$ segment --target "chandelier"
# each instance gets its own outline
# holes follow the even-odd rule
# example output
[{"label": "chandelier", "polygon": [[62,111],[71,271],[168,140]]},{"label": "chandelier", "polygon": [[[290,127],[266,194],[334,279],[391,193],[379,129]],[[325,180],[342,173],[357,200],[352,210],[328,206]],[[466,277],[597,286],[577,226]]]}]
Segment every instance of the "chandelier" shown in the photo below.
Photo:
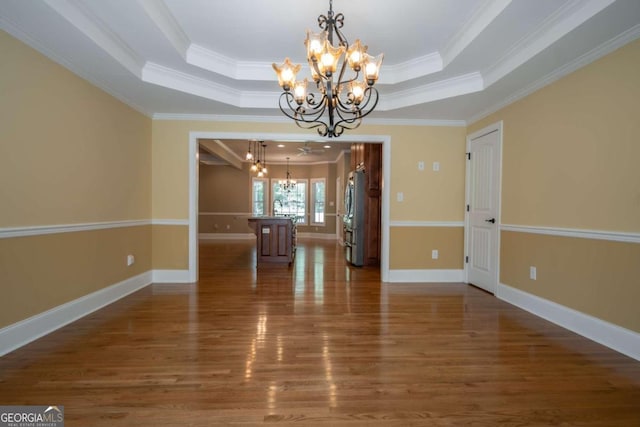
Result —
[{"label": "chandelier", "polygon": [[[317,89],[316,93],[307,91],[308,79],[296,80],[296,75],[302,66],[292,64],[288,57],[282,65],[273,64],[280,86],[284,90],[279,99],[280,110],[288,117],[294,120],[298,126],[307,129],[316,129],[322,137],[338,137],[347,129],[356,129],[361,123],[362,119],[374,110],[378,101],[378,90],[372,86],[377,81],[384,54],[373,57],[367,53],[367,48],[358,39],[350,46],[340,30],[344,23],[344,16],[341,12],[334,16],[331,0],[328,15],[319,15],[318,24],[323,31],[316,34],[308,30],[305,42],[309,67]],[[334,35],[338,38],[338,45],[334,46]]]},{"label": "chandelier", "polygon": [[[263,141],[249,141],[248,151],[247,152],[245,158],[248,161],[252,161],[252,165],[250,169],[252,172],[256,172],[258,177],[263,177],[267,174],[266,159],[266,146]],[[253,152],[251,151],[253,146]]]},{"label": "chandelier", "polygon": [[281,188],[285,191],[289,193],[290,192],[294,189],[296,185],[296,181],[291,178],[291,175],[289,169],[289,157],[286,157],[287,162],[286,171],[286,180],[279,180],[279,184]]}]

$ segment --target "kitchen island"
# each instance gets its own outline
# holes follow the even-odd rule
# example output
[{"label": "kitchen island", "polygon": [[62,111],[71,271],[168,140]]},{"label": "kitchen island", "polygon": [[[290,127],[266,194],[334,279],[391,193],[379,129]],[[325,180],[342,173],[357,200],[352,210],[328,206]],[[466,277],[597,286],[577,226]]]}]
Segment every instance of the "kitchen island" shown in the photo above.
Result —
[{"label": "kitchen island", "polygon": [[296,229],[295,218],[287,216],[259,216],[248,218],[249,225],[253,230],[256,235],[256,254],[257,264],[268,263],[281,263],[291,264],[295,258],[296,240]]}]

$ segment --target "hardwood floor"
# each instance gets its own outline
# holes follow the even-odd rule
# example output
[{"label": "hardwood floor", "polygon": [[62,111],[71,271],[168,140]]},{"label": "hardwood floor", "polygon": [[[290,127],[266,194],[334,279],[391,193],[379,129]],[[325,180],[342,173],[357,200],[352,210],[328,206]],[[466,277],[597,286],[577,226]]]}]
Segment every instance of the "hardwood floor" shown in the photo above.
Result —
[{"label": "hardwood floor", "polygon": [[273,424],[409,426],[640,426],[640,363],[511,306],[471,286],[460,284],[382,284],[377,270],[346,267],[340,247],[332,242],[301,242],[294,265],[255,268],[254,242],[203,243],[200,247],[201,280],[195,285],[152,285],[0,359],[0,404],[64,405],[66,426],[192,426]]}]

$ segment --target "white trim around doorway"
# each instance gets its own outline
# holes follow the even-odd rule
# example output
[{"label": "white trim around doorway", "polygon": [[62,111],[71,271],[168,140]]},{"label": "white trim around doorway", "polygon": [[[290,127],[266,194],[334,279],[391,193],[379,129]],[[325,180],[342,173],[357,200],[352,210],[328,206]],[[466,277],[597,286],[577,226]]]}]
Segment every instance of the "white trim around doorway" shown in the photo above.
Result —
[{"label": "white trim around doorway", "polygon": [[[198,131],[190,131],[189,136],[189,226],[189,240],[188,244],[189,256],[189,281],[194,282],[198,280],[198,234],[197,229],[198,207],[198,171],[198,139],[258,139],[286,141],[305,140],[310,138],[309,133],[265,133]],[[381,223],[382,230],[381,251],[381,279],[385,282],[389,281],[389,242],[390,234],[389,227],[390,201],[389,197],[390,191],[389,179],[391,170],[391,135],[344,135],[338,140],[317,137],[318,141],[330,141],[334,143],[382,143],[383,158],[382,165],[382,200]]]}]

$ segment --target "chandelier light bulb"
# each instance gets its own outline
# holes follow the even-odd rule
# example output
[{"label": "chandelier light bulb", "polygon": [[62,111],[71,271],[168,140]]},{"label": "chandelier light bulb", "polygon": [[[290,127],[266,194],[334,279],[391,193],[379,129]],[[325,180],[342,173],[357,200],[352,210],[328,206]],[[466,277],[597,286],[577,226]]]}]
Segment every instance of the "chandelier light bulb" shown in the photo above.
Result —
[{"label": "chandelier light bulb", "polygon": [[366,75],[369,79],[372,75],[373,77],[376,73],[376,68],[377,68],[375,63],[369,62],[366,66]]},{"label": "chandelier light bulb", "polygon": [[293,78],[293,73],[291,69],[290,68],[286,68],[282,70],[282,79],[287,82],[291,81]]},{"label": "chandelier light bulb", "polygon": [[349,48],[347,52],[347,57],[349,65],[355,72],[360,71],[364,57],[366,53],[368,47],[362,45],[358,38]]},{"label": "chandelier light bulb", "polygon": [[307,58],[309,62],[318,61],[324,49],[325,43],[327,39],[327,35],[326,31],[321,33],[313,33],[307,29],[307,36],[305,40],[305,45],[307,48]]},{"label": "chandelier light bulb", "polygon": [[321,59],[322,64],[325,69],[327,69],[331,67],[333,63],[334,58],[333,57],[329,52],[326,52],[322,54]]},{"label": "chandelier light bulb", "polygon": [[379,72],[383,58],[383,54],[381,54],[376,57],[370,55],[366,55],[365,64],[365,76],[369,85],[373,85],[378,78]]},{"label": "chandelier light bulb", "polygon": [[365,83],[360,81],[353,81],[355,82],[351,82],[350,89],[354,104],[359,105],[362,101],[364,97],[365,87],[364,88]]},{"label": "chandelier light bulb", "polygon": [[285,58],[285,60],[283,64],[279,66],[273,62],[272,66],[276,73],[278,77],[279,84],[285,91],[289,91],[295,82],[296,75],[299,71],[301,69],[301,65],[297,64],[297,65],[292,64],[289,58]]},{"label": "chandelier light bulb", "polygon": [[298,105],[302,105],[304,102],[306,95],[308,80],[306,78],[302,81],[299,81],[295,83],[294,90],[294,97]]}]

